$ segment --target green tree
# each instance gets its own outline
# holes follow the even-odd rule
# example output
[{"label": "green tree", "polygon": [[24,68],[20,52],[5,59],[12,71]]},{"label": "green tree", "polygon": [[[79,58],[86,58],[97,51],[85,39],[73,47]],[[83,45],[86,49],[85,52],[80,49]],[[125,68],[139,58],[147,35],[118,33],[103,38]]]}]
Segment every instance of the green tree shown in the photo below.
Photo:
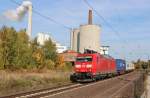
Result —
[{"label": "green tree", "polygon": [[17,34],[16,48],[17,54],[15,58],[15,67],[18,68],[26,68],[31,64],[32,56],[32,47],[30,47],[29,38],[26,33],[26,30],[20,30]]},{"label": "green tree", "polygon": [[0,60],[1,64],[1,68],[5,68],[3,69],[7,68],[15,66],[14,65],[14,60],[15,62],[14,58],[16,55],[16,48],[15,50],[16,46],[15,45],[17,36],[16,32],[14,28],[9,28],[4,26],[0,31],[0,49],[1,47],[0,51],[1,61]]},{"label": "green tree", "polygon": [[51,39],[50,39],[46,41],[45,40],[44,46],[43,44],[42,48],[44,51],[45,59],[50,59],[55,62],[57,59],[56,47],[54,43],[51,41]]},{"label": "green tree", "polygon": [[143,61],[139,59],[139,61],[138,59],[135,63],[134,61],[135,67],[137,69],[145,69],[149,68],[149,61]]},{"label": "green tree", "polygon": [[12,69],[10,68],[17,69],[27,69],[36,68],[40,69],[44,68],[53,69],[57,67],[57,65],[61,65],[62,61],[64,63],[62,59],[57,55],[56,48],[55,44],[50,40],[52,39],[47,40],[43,46],[40,46],[37,42],[37,38],[34,38],[34,40],[29,40],[29,38],[27,34],[25,29],[23,29],[17,32],[14,28],[10,28],[5,26],[0,29],[0,69]]}]

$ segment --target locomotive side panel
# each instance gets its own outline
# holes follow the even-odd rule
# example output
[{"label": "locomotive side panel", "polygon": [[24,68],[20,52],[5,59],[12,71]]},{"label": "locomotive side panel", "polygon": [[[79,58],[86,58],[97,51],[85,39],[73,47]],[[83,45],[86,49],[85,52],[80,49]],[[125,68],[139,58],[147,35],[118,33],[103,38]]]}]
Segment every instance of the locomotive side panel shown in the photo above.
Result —
[{"label": "locomotive side panel", "polygon": [[97,54],[96,53],[93,57],[93,62],[92,60],[93,67],[93,71],[91,71],[97,74],[101,74],[114,73],[116,72],[116,64],[115,59],[108,57],[107,58],[104,56]]}]

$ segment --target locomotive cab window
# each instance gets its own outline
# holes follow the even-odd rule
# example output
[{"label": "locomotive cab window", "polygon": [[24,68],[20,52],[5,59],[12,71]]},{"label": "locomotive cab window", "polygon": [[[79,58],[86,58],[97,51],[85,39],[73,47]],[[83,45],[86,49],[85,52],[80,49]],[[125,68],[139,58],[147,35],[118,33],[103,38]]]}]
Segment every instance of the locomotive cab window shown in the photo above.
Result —
[{"label": "locomotive cab window", "polygon": [[76,60],[78,62],[91,62],[92,60],[92,56],[86,56],[84,57],[77,57]]}]

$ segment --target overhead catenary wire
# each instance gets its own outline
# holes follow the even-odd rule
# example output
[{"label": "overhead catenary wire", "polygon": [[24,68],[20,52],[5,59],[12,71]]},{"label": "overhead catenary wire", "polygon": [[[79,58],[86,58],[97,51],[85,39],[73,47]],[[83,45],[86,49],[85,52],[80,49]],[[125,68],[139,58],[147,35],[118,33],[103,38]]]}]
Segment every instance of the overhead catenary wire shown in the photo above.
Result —
[{"label": "overhead catenary wire", "polygon": [[[102,19],[105,23],[107,27],[108,27],[114,32],[116,36],[126,44],[127,44],[127,41],[121,38],[121,37],[118,31],[115,29],[114,28],[108,21],[107,23],[107,20],[95,9],[94,8],[87,0],[83,0],[87,6],[93,10],[97,15],[98,17]],[[122,47],[123,48],[125,48],[124,44]]]},{"label": "overhead catenary wire", "polygon": [[33,12],[42,17],[49,20],[54,23],[60,25],[64,28],[71,30],[72,28],[65,25],[55,20],[48,16],[44,15],[41,13],[35,10],[33,10]]},{"label": "overhead catenary wire", "polygon": [[[99,17],[105,22],[106,26],[110,28],[117,36],[118,38],[124,42],[124,44],[129,44],[128,43],[128,41],[124,39],[122,39],[118,31],[104,18],[106,17],[104,17],[95,9],[94,8],[87,0],[83,0],[87,6],[93,10],[97,15]],[[122,48],[126,48],[124,47],[126,46],[122,45]],[[133,56],[133,51],[134,51],[132,48],[132,54]],[[129,55],[131,55],[131,52],[129,52]],[[138,45],[140,46],[140,44]],[[140,48],[142,47],[138,47]]]},{"label": "overhead catenary wire", "polygon": [[[65,25],[59,22],[52,18],[48,16],[43,14],[40,12],[36,10],[35,9],[34,7],[33,9],[33,13],[34,13],[45,19],[46,19],[56,24],[61,26],[66,29],[71,30],[71,27]],[[9,0],[12,2],[18,5],[22,5],[21,4],[14,0]]]},{"label": "overhead catenary wire", "polygon": [[[104,21],[108,28],[109,27],[120,39],[120,35],[119,32],[115,29],[114,28],[109,22],[107,22],[105,18],[95,9],[94,8],[87,0],[83,0],[87,6],[93,10],[97,15],[98,16]],[[124,42],[126,42],[125,39]]]}]

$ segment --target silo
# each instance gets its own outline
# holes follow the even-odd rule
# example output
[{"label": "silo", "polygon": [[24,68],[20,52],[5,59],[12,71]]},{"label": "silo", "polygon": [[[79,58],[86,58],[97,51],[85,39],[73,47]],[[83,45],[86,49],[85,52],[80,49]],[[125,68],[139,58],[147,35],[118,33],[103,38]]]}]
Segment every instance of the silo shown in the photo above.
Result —
[{"label": "silo", "polygon": [[79,51],[79,29],[76,28],[72,30],[71,38],[72,46],[71,44],[72,50],[73,50],[77,52]]},{"label": "silo", "polygon": [[84,51],[84,49],[88,49],[93,50],[99,52],[100,51],[99,47],[100,49],[100,43],[99,45],[100,41],[100,26],[96,25],[93,25],[89,24],[87,25],[81,25],[80,28],[80,32],[79,41],[80,39],[79,44],[79,52],[83,53]]}]

